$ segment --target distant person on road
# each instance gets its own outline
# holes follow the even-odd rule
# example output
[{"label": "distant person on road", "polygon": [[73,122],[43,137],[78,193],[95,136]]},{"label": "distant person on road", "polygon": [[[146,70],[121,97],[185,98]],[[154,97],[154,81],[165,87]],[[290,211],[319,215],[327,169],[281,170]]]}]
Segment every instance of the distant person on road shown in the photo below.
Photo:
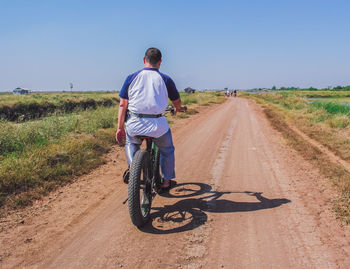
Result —
[{"label": "distant person on road", "polygon": [[[179,93],[172,79],[159,71],[162,61],[162,55],[159,49],[155,48],[148,48],[143,59],[144,64],[144,68],[128,76],[125,81],[119,94],[120,99],[118,119],[118,129],[116,133],[116,141],[121,145],[126,138],[125,148],[128,164],[130,168],[134,154],[138,151],[142,142],[138,136],[147,136],[155,138],[154,141],[158,147],[160,152],[160,160],[161,174],[164,181],[162,185],[163,190],[171,187],[171,180],[175,178],[175,164],[174,149],[171,132],[166,118],[163,114],[168,106],[168,98],[171,100],[175,108],[175,113],[186,110],[186,107],[181,106],[181,101]],[[129,168],[124,174],[124,178],[129,176]],[[124,123],[126,123],[126,133],[124,127]],[[128,116],[125,115],[128,109]]]},{"label": "distant person on road", "polygon": [[235,90],[233,92],[235,98],[237,95],[237,90]]}]

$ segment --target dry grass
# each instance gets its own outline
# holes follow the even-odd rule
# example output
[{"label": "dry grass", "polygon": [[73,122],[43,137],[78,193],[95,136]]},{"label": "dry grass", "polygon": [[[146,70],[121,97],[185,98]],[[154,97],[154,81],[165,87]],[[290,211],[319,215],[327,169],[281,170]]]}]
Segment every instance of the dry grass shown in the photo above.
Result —
[{"label": "dry grass", "polygon": [[[60,185],[68,182],[72,180],[72,176],[76,176],[89,171],[103,162],[102,154],[108,152],[111,141],[106,139],[105,136],[94,136],[86,134],[72,135],[68,137],[60,143],[49,145],[26,153],[16,158],[8,158],[4,160],[1,166],[0,173],[2,175],[1,184],[1,188],[2,194],[1,199],[3,203],[7,200],[7,205],[13,207],[24,206],[30,204],[33,199],[38,199]],[[115,133],[110,128],[108,138]]]}]

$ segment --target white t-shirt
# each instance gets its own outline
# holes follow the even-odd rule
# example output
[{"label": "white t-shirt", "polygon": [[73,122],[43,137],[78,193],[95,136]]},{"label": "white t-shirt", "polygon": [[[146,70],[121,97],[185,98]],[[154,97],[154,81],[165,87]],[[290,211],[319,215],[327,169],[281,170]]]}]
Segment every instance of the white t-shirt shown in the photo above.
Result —
[{"label": "white t-shirt", "polygon": [[[145,68],[128,76],[119,94],[120,97],[124,99],[128,99],[128,108],[130,112],[141,114],[150,114],[155,115],[164,113],[168,104],[168,99],[169,97],[172,101],[181,98],[172,79],[168,76],[159,72],[158,68]],[[165,117],[153,118],[139,118],[135,116],[131,116],[126,123],[126,130],[130,136],[134,136],[143,135],[157,138],[165,134],[169,130],[169,126]]]}]

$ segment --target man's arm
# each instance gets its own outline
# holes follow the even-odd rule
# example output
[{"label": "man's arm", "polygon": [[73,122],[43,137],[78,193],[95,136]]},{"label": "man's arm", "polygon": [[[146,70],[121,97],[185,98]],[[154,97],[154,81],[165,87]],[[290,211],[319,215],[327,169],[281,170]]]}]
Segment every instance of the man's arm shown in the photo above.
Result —
[{"label": "man's arm", "polygon": [[161,73],[161,75],[166,85],[167,90],[169,99],[171,100],[175,108],[175,114],[180,111],[186,111],[187,109],[187,107],[185,106],[181,106],[181,100],[180,95],[176,87],[174,82],[170,77],[166,75]]},{"label": "man's arm", "polygon": [[180,110],[180,112],[188,110],[187,109],[187,107],[185,106],[181,106],[181,100],[180,98],[178,99],[172,101],[172,102],[175,108],[175,116]]},{"label": "man's arm", "polygon": [[118,115],[118,129],[116,133],[116,140],[118,144],[122,144],[124,141],[126,136],[124,128],[124,125],[126,113],[128,106],[128,100],[123,98],[120,98],[120,101]]}]

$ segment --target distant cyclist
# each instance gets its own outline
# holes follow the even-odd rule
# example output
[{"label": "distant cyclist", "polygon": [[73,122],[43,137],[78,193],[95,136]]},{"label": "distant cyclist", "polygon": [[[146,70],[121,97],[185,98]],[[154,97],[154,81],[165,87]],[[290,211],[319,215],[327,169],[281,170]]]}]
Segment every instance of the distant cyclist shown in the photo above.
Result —
[{"label": "distant cyclist", "polygon": [[[163,190],[171,187],[171,180],[175,178],[175,164],[174,149],[171,132],[167,120],[162,114],[165,112],[168,105],[168,98],[171,100],[175,108],[175,113],[186,110],[186,107],[181,106],[181,101],[179,93],[172,79],[159,71],[162,61],[162,55],[159,49],[155,48],[148,48],[143,59],[144,63],[144,68],[128,76],[125,81],[119,94],[120,100],[118,119],[118,129],[116,133],[116,141],[121,145],[126,137],[125,149],[129,168],[133,157],[139,149],[142,142],[138,136],[147,136],[155,138],[154,141],[158,147],[160,152],[160,160],[161,174],[164,181],[162,185]],[[124,177],[128,178],[129,169],[124,173]],[[124,122],[126,122],[126,133],[124,129]],[[126,118],[127,109],[129,112]]]}]

